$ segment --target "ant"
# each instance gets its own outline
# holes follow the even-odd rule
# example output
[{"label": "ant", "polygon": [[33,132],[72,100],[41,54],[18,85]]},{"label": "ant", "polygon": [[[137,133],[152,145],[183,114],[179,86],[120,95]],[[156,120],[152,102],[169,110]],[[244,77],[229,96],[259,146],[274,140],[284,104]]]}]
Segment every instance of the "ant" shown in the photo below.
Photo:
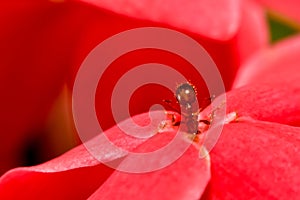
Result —
[{"label": "ant", "polygon": [[[176,89],[175,95],[178,102],[180,106],[181,110],[181,116],[180,116],[175,112],[167,112],[167,119],[171,121],[171,125],[174,126],[178,126],[182,123],[184,128],[184,132],[194,135],[196,135],[201,133],[205,130],[199,130],[199,123],[204,123],[203,129],[207,130],[211,123],[211,119],[199,119],[200,109],[199,111],[198,105],[196,101],[197,97],[196,98],[197,93],[195,87],[195,86],[188,82],[187,83],[183,83],[179,85]],[[179,111],[172,106],[171,105],[171,101],[169,100],[164,100],[164,102],[179,113],[180,113]],[[163,124],[163,129],[166,125],[167,124]]]},{"label": "ant", "polygon": [[[180,104],[181,112],[175,108],[171,104],[171,100],[164,100],[166,104],[177,112],[173,112],[167,111],[167,118],[160,126],[161,130],[167,126],[170,125],[173,127],[178,126],[183,123],[183,131],[189,134],[193,137],[202,133],[208,130],[211,125],[216,112],[223,104],[223,103],[217,108],[211,112],[211,114],[205,118],[201,115],[200,110],[198,106],[197,99],[197,92],[195,86],[188,82],[179,85],[176,89],[175,95],[178,103]],[[233,121],[237,121],[237,112],[228,113],[223,123],[229,123]],[[181,113],[181,115],[177,114]]]}]

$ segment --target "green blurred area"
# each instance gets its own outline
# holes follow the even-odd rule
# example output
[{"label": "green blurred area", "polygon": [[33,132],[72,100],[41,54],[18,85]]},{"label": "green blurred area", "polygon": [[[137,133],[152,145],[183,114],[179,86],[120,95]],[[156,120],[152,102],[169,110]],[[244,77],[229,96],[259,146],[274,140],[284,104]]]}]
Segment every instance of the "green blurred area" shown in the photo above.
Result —
[{"label": "green blurred area", "polygon": [[294,26],[296,25],[290,25],[293,23],[287,23],[286,20],[283,20],[278,17],[271,14],[267,14],[267,18],[269,25],[271,36],[271,43],[276,43],[276,42],[285,38],[299,33],[300,31],[299,27]]}]

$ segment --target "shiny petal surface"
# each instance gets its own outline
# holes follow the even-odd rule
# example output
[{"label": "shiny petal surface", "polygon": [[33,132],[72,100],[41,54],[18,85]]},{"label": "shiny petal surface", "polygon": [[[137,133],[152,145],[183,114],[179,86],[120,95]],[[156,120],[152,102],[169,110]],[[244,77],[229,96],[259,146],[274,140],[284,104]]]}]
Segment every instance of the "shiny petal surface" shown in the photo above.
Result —
[{"label": "shiny petal surface", "polygon": [[83,0],[83,1],[117,13],[144,20],[148,20],[171,25],[177,28],[188,30],[190,32],[200,34],[203,36],[218,40],[227,40],[233,37],[237,31],[240,21],[240,2],[236,0],[227,0],[223,1],[213,0],[207,0],[182,2],[182,0],[169,1],[153,0],[155,1],[146,0],[148,1],[129,0],[131,1],[120,0],[112,2],[107,0],[103,1]]},{"label": "shiny petal surface", "polygon": [[[140,27],[151,26],[156,26],[174,29],[190,36],[202,45],[206,49],[217,65],[224,81],[226,89],[230,89],[235,74],[239,67],[251,54],[267,45],[267,28],[261,8],[252,3],[246,1],[242,3],[237,12],[241,12],[239,22],[240,28],[236,31],[235,36],[226,41],[212,40],[207,33],[204,37],[200,31],[192,32],[183,26],[175,26],[178,13],[173,11],[181,8],[180,15],[188,20],[191,14],[188,9],[182,9],[182,5],[178,3],[169,3],[168,6],[173,8],[171,13],[167,13],[173,16],[175,20],[164,23],[159,23],[153,19],[157,16],[166,16],[165,9],[160,10],[158,5],[164,5],[166,4],[153,3],[157,1],[143,1],[143,4],[136,1],[120,1],[120,9],[117,4],[112,4],[107,1],[83,1],[87,4],[85,14],[86,22],[82,27],[81,37],[79,37],[78,54],[74,57],[77,68],[93,48],[111,36],[126,30]],[[110,108],[112,92],[116,82],[130,70],[137,66],[147,63],[161,63],[170,66],[186,76],[197,88],[201,88],[198,93],[199,99],[208,97],[207,89],[202,77],[198,74],[194,67],[183,58],[171,52],[167,52],[162,50],[144,49],[137,49],[137,50],[121,56],[112,63],[107,69],[99,82],[96,94],[96,108],[99,120],[105,129],[109,128],[115,124]],[[129,104],[131,114],[134,115],[148,111],[150,106],[154,104],[161,104],[163,99],[171,99],[175,101],[173,94],[169,91],[156,85],[151,84],[140,88],[133,94]],[[197,6],[208,10],[214,8],[212,11],[216,16],[207,18],[207,23],[212,24],[211,20],[226,17],[221,13],[225,12],[228,5],[223,7],[213,6],[205,1]],[[144,12],[141,14],[135,9],[141,9],[150,10],[155,10],[155,12]],[[256,38],[248,43],[242,42],[246,38]],[[77,69],[74,69],[74,75],[71,81],[72,86]],[[194,27],[194,22],[190,20],[190,27]],[[226,23],[220,23],[226,30]],[[203,15],[199,14],[198,18],[202,19]],[[106,113],[105,117],[102,115],[99,113]],[[222,11],[218,11],[219,7]],[[125,7],[129,9],[122,9]]]},{"label": "shiny petal surface", "polygon": [[[182,190],[180,194],[182,198],[199,197],[203,193],[210,178],[210,163],[209,159],[198,159],[198,150],[192,145],[184,155],[184,156],[168,167],[158,171],[137,175],[118,172],[100,163],[86,150],[84,146],[80,146],[53,160],[41,165],[27,168],[17,168],[6,173],[0,180],[0,199],[16,199],[25,196],[32,199],[51,199],[55,198],[62,199],[68,198],[77,199],[81,199],[91,195],[98,187],[103,188],[106,190],[105,196],[118,195],[123,195],[134,182],[137,190],[139,186],[143,186],[149,195],[154,186],[158,189],[152,191],[151,195],[158,195],[158,192],[163,191],[167,192],[164,197],[173,196],[177,188],[180,188],[191,182],[196,183],[187,190]],[[146,141],[137,139],[124,134],[118,127],[114,127],[105,132],[105,133],[114,144],[129,151],[136,149],[138,151],[156,150],[152,147],[156,148],[164,145],[172,140],[175,132],[163,132]],[[103,151],[98,152],[97,157],[105,158],[107,162],[115,160],[124,156],[118,152],[111,151],[109,159],[107,156],[107,150],[97,138],[90,141],[95,145],[94,148],[103,149]],[[109,184],[124,185],[123,190],[119,190],[120,193],[109,193],[115,189],[109,190],[105,189]],[[141,124],[146,123],[147,115],[143,114],[135,117],[136,121]],[[122,177],[117,179],[112,178],[100,187],[113,171],[114,173],[113,177]],[[127,193],[128,197],[134,197],[134,193]],[[161,184],[158,188],[157,182],[158,178]],[[173,187],[168,187],[171,180]],[[133,177],[126,182],[125,179]],[[98,196],[98,190],[94,195]],[[124,120],[125,127],[127,122]],[[43,184],[35,184],[38,182]]]},{"label": "shiny petal surface", "polygon": [[286,84],[272,86],[269,85],[259,84],[246,87],[246,86],[232,91],[227,94],[227,104],[228,108],[227,112],[237,112],[239,116],[244,117],[250,117],[258,120],[274,122],[298,126],[300,125],[300,106],[299,102],[300,98],[300,85],[295,82],[295,84],[289,84],[288,88]]},{"label": "shiny petal surface", "polygon": [[240,87],[244,85],[251,84],[260,84],[262,83],[270,85],[276,85],[280,84],[285,85],[298,85],[300,77],[299,71],[300,67],[300,62],[298,58],[300,49],[300,37],[296,36],[282,41],[278,43],[271,48],[266,49],[259,52],[245,63],[239,70],[234,83],[234,88]]},{"label": "shiny petal surface", "polygon": [[[26,132],[34,132],[35,128],[40,127],[60,90],[67,73],[72,86],[74,75],[85,57],[95,46],[105,39],[122,31],[134,28],[148,26],[162,26],[178,30],[191,36],[205,47],[217,64],[225,81],[225,86],[229,88],[239,64],[255,51],[265,45],[265,39],[266,35],[264,31],[257,31],[255,45],[245,49],[244,44],[238,42],[242,37],[246,37],[248,31],[239,32],[239,27],[244,19],[247,23],[250,31],[254,27],[264,30],[265,26],[255,26],[264,22],[259,10],[252,6],[242,5],[236,0],[229,0],[225,2],[207,1],[182,3],[181,1],[164,2],[156,1],[120,1],[112,3],[108,1],[97,2],[93,1],[52,1],[42,2],[30,1],[24,2],[16,0],[1,4],[0,20],[1,34],[1,89],[3,96],[0,107],[2,115],[6,117],[1,118],[3,130],[7,135],[1,136],[3,143],[0,150],[2,160],[0,160],[2,172],[9,168],[20,164],[20,153],[25,147],[26,140],[32,140],[26,136]],[[150,98],[142,104],[137,103],[145,92],[141,92],[133,102],[132,115],[148,111],[148,106],[162,100],[173,96],[169,92],[166,97],[162,97],[160,92],[149,94]],[[178,58],[174,59],[174,56],[167,56],[162,62],[182,71],[199,87],[204,86],[203,81],[191,71],[186,69],[192,66],[183,61],[178,62]],[[144,54],[136,60],[137,64],[146,62],[148,58],[154,58],[150,61],[158,62],[156,57],[165,57],[165,55]],[[101,120],[107,129],[114,125],[113,119],[109,116]],[[119,77],[118,72],[116,75],[108,74],[108,86]],[[106,112],[107,103],[102,101],[99,110]],[[248,17],[243,6],[248,8],[255,17]],[[248,48],[249,52],[238,54]],[[126,64],[130,57],[121,62]],[[103,94],[109,96],[111,91]],[[241,35],[241,37],[233,37],[237,34]],[[122,70],[118,68],[114,73]],[[207,96],[204,89],[203,96]]]},{"label": "shiny petal surface", "polygon": [[[188,150],[177,160],[172,164],[157,171],[139,174],[115,171],[105,182],[89,199],[150,199],[176,199],[180,200],[187,199],[197,199],[201,197],[210,179],[210,161],[209,157],[199,159],[199,151],[194,146],[190,146]],[[139,151],[148,152],[155,146],[169,137],[167,131],[146,142],[138,148]],[[130,164],[131,160],[126,161],[129,158],[125,158],[120,165],[126,164]],[[167,158],[163,156],[159,159],[159,162],[163,162]],[[151,165],[151,161],[143,163],[146,165]],[[141,162],[135,164],[143,164],[142,160]]]},{"label": "shiny petal surface", "polygon": [[269,123],[258,121],[252,122],[241,122],[225,125],[224,129],[218,142],[211,153],[212,163],[212,178],[210,188],[211,199],[297,199],[300,194],[300,180],[298,175],[300,172],[299,163],[300,165],[300,157],[298,156],[300,145],[300,128],[274,123]]}]

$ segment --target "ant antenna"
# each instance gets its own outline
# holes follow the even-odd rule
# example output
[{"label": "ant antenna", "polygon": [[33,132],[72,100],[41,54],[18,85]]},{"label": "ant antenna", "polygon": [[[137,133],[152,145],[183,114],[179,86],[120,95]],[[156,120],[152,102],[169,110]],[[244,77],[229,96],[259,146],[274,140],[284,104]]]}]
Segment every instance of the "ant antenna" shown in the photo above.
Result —
[{"label": "ant antenna", "polygon": [[171,106],[172,101],[170,100],[166,100],[164,99],[163,101],[165,104],[167,106],[171,109],[176,111],[176,112],[180,113],[180,110],[179,110],[172,105]]}]

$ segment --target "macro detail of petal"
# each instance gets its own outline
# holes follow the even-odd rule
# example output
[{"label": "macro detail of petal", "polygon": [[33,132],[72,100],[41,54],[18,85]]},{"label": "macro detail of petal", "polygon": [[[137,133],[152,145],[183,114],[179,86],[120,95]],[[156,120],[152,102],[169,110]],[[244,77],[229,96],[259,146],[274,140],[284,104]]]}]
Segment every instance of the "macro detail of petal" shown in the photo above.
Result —
[{"label": "macro detail of petal", "polygon": [[[240,28],[236,37],[237,37],[237,53],[240,57],[239,66],[244,64],[252,55],[255,52],[266,47],[270,40],[268,26],[266,20],[261,20],[265,18],[266,14],[264,9],[259,5],[252,1],[245,0],[247,1],[242,1],[242,8],[241,23]],[[259,37],[252,37],[259,32]]]},{"label": "macro detail of petal", "polygon": [[24,198],[29,199],[85,199],[99,187],[107,178],[112,172],[112,169],[100,164],[100,165],[73,169],[65,171],[48,173],[44,172],[40,172],[30,168],[17,168],[11,171],[0,179],[0,195],[1,199],[19,199]]},{"label": "macro detail of petal", "polygon": [[233,90],[227,94],[227,112],[237,112],[238,116],[243,120],[243,117],[247,118],[248,117],[258,120],[274,122],[291,125],[298,126],[300,125],[300,84],[291,84],[287,86],[286,84],[278,85],[274,88],[274,86],[270,86],[262,84],[257,84],[255,85],[247,86],[237,89]]},{"label": "macro detail of petal", "polygon": [[151,1],[149,0],[144,1],[132,0],[118,0],[113,2],[106,0],[102,1],[88,0],[81,0],[84,2],[90,3],[105,9],[127,16],[144,20],[147,20],[162,24],[168,24],[174,26],[174,28],[184,29],[192,33],[200,34],[203,36],[218,40],[227,40],[233,37],[237,31],[240,21],[240,2],[237,0],[227,0],[223,1],[213,0],[190,1],[186,2],[179,0],[168,1],[156,0]]},{"label": "macro detail of petal", "polygon": [[[137,191],[140,185],[144,187],[145,191],[149,196],[153,187],[158,188],[150,195],[160,195],[156,192],[166,191],[166,197],[174,196],[175,191],[182,199],[189,199],[192,197],[200,197],[204,191],[210,178],[210,159],[199,159],[199,152],[194,146],[190,146],[183,156],[167,167],[157,171],[141,174],[131,174],[119,172],[101,163],[96,159],[87,151],[87,147],[94,149],[100,150],[96,156],[100,159],[106,159],[106,163],[127,156],[112,150],[108,154],[105,145],[97,137],[90,141],[93,146],[79,146],[59,157],[38,166],[18,168],[11,170],[1,177],[0,182],[0,199],[24,197],[34,199],[51,199],[55,198],[64,199],[68,198],[77,199],[86,198],[92,194],[97,197],[100,190],[104,189],[107,193],[101,193],[102,196],[122,195],[124,198],[123,192],[128,191],[128,187],[134,187],[137,189],[132,191]],[[128,151],[135,150],[139,152],[156,150],[170,142],[175,134],[175,132],[166,131],[156,135],[148,140],[134,138],[124,133],[116,126],[104,132],[113,144]],[[134,120],[141,125],[150,122],[146,120],[147,114],[135,116]],[[119,193],[115,193],[115,188],[103,189],[111,184],[117,184]],[[129,124],[130,120],[122,122],[124,127]],[[184,188],[186,184],[192,184],[190,187]],[[177,188],[183,188],[178,194]],[[128,197],[134,193],[127,193]],[[109,176],[110,180],[106,180]],[[113,177],[121,177],[116,179]]]},{"label": "macro detail of petal", "polygon": [[299,53],[300,49],[300,36],[296,36],[291,38],[284,40],[269,48],[262,50],[258,52],[242,66],[240,68],[235,79],[234,88],[237,88],[245,85],[252,84],[260,84],[277,85],[290,84],[295,86],[299,85],[300,75],[299,71],[300,67]]},{"label": "macro detail of petal", "polygon": [[[236,72],[241,64],[251,55],[258,50],[266,46],[268,40],[266,22],[261,9],[253,3],[247,1],[240,3],[233,1],[223,2],[205,1],[184,3],[180,1],[173,2],[147,1],[119,1],[113,3],[106,1],[83,1],[80,5],[77,1],[69,3],[79,11],[72,13],[71,17],[78,19],[77,23],[81,25],[81,32],[79,33],[77,44],[77,52],[73,59],[74,65],[73,75],[70,79],[70,85],[72,86],[78,69],[83,61],[93,48],[108,38],[123,31],[141,27],[163,27],[173,29],[181,32],[193,38],[206,49],[218,67],[224,81],[226,89],[230,88]],[[200,88],[197,94],[199,99],[209,97],[206,86],[202,78],[195,70],[192,65],[183,58],[171,52],[153,49],[139,49],[121,56],[112,63],[107,69],[101,78],[99,82],[96,94],[96,109],[99,121],[105,129],[109,128],[115,124],[110,108],[112,92],[117,81],[130,70],[140,65],[147,63],[160,63],[171,67],[183,74],[198,88]],[[175,101],[174,96],[171,92],[160,86],[150,84],[139,88],[133,95],[129,102],[130,113],[132,116],[140,113],[147,112],[152,104],[161,104],[163,99],[170,99]],[[195,23],[199,20],[205,22],[205,33],[195,28]],[[222,37],[218,38],[213,38],[208,30],[222,33]],[[230,38],[228,35],[228,29],[232,26],[238,26],[232,31]],[[249,43],[243,42],[244,38],[255,38]],[[188,9],[197,10],[206,10],[205,13],[191,11]],[[229,20],[233,25],[227,25],[228,18],[235,18]],[[183,25],[179,22],[181,18],[185,20]],[[219,20],[218,26],[214,25],[214,22]],[[106,113],[105,117],[98,113]],[[188,26],[184,24],[189,22]],[[186,10],[183,5],[187,6]]]},{"label": "macro detail of petal", "polygon": [[[142,153],[163,147],[172,142],[176,131],[165,130],[155,135],[159,128],[148,134],[155,134],[149,140],[134,138],[121,130],[116,123],[131,130],[135,129],[129,121],[115,122],[111,110],[111,98],[114,87],[118,80],[130,70],[141,64],[155,62],[167,65],[185,75],[198,89],[198,98],[202,100],[209,96],[205,85],[202,79],[185,59],[171,52],[149,49],[137,50],[121,56],[111,64],[99,81],[95,98],[95,109],[100,124],[105,131],[89,141],[81,140],[84,144],[77,147],[59,157],[37,166],[16,168],[9,171],[0,178],[0,199],[87,199],[198,199],[202,198],[223,199],[249,199],[258,197],[290,199],[296,199],[300,194],[299,168],[300,158],[296,156],[300,149],[299,127],[300,123],[300,90],[297,54],[300,49],[300,39],[296,38],[278,44],[272,48],[260,51],[249,62],[245,61],[256,52],[266,47],[268,40],[267,26],[262,8],[252,1],[227,0],[173,1],[106,0],[54,1],[42,3],[29,2],[28,7],[22,4],[13,12],[0,12],[0,25],[4,28],[0,33],[0,38],[3,49],[0,64],[0,87],[3,92],[3,98],[0,103],[3,127],[0,139],[1,170],[7,170],[6,159],[14,158],[25,140],[30,138],[24,133],[42,123],[65,80],[68,79],[71,87],[80,64],[94,47],[108,38],[123,31],[140,27],[160,26],[177,30],[192,37],[206,49],[218,66],[227,90],[231,88],[235,75],[239,71],[232,90],[226,93],[227,112],[237,112],[239,119],[234,123],[226,124],[218,142],[210,154],[210,158],[199,159],[199,151],[191,145],[182,156],[171,164],[157,171],[139,174],[125,173],[106,166],[113,163],[117,168],[128,164],[148,167],[150,162],[130,162],[131,155],[126,152]],[[158,86],[149,84],[137,89],[130,100],[129,105],[130,114],[135,115],[133,121],[143,126],[150,122],[148,114],[137,115],[148,110],[154,104],[162,104],[163,100],[171,100],[177,104],[173,93]],[[104,135],[119,149],[103,140]],[[167,157],[159,157],[158,163],[163,163]],[[14,8],[10,4],[7,10]]]},{"label": "macro detail of petal", "polygon": [[298,36],[280,42],[270,48],[259,52],[254,56],[244,65],[240,69],[237,75],[234,85],[235,89],[228,93],[229,109],[231,110],[235,110],[243,116],[250,116],[257,119],[299,126],[300,124],[300,94],[300,75],[299,71],[300,67],[299,57],[300,45],[300,37]]},{"label": "macro detail of petal", "polygon": [[[89,50],[101,42],[107,37],[125,30],[143,26],[160,26],[178,30],[192,37],[206,49],[215,61],[220,70],[227,87],[231,85],[235,72],[243,61],[254,52],[267,45],[268,40],[267,27],[266,21],[261,9],[252,2],[248,1],[242,2],[236,0],[216,1],[209,1],[205,0],[184,2],[180,0],[167,2],[158,0],[141,2],[136,0],[126,1],[122,0],[112,3],[109,1],[99,1],[83,0],[88,4],[95,5],[99,8],[98,15],[95,15],[93,20],[89,19],[90,23],[85,28],[83,35],[89,38],[81,47],[82,51],[86,49],[84,46],[90,46]],[[256,38],[252,41],[247,43],[243,42],[244,38]],[[103,25],[107,29],[103,33]],[[102,25],[98,31],[96,27]],[[87,52],[80,52],[86,56]],[[112,13],[108,13],[104,11],[112,11]],[[213,36],[218,34],[218,38]],[[120,15],[113,15],[115,13]]]},{"label": "macro detail of petal", "polygon": [[[139,174],[123,172],[116,170],[105,182],[89,199],[163,199],[161,200],[167,199],[182,200],[187,199],[199,199],[205,190],[209,180],[210,180],[210,161],[208,157],[200,159],[199,156],[199,152],[194,146],[190,146],[184,154],[177,160],[170,165],[163,168],[157,171]],[[153,145],[157,145],[167,138],[167,132],[165,132],[160,135],[156,136],[138,147],[138,151],[145,151],[153,148]],[[164,162],[166,154],[161,157],[160,162]],[[142,165],[143,161],[136,163],[131,163],[137,165]],[[150,161],[143,163],[146,165],[152,164]],[[125,162],[127,158],[124,159],[120,165],[121,165]]]},{"label": "macro detail of petal", "polygon": [[225,125],[220,138],[214,149],[210,152],[212,163],[212,179],[210,185],[210,198],[213,199],[278,199],[297,199],[300,194],[300,181],[299,176],[300,170],[299,166],[300,160],[298,154],[300,150],[300,128],[274,123],[269,123],[257,121],[251,122],[241,122]]}]

